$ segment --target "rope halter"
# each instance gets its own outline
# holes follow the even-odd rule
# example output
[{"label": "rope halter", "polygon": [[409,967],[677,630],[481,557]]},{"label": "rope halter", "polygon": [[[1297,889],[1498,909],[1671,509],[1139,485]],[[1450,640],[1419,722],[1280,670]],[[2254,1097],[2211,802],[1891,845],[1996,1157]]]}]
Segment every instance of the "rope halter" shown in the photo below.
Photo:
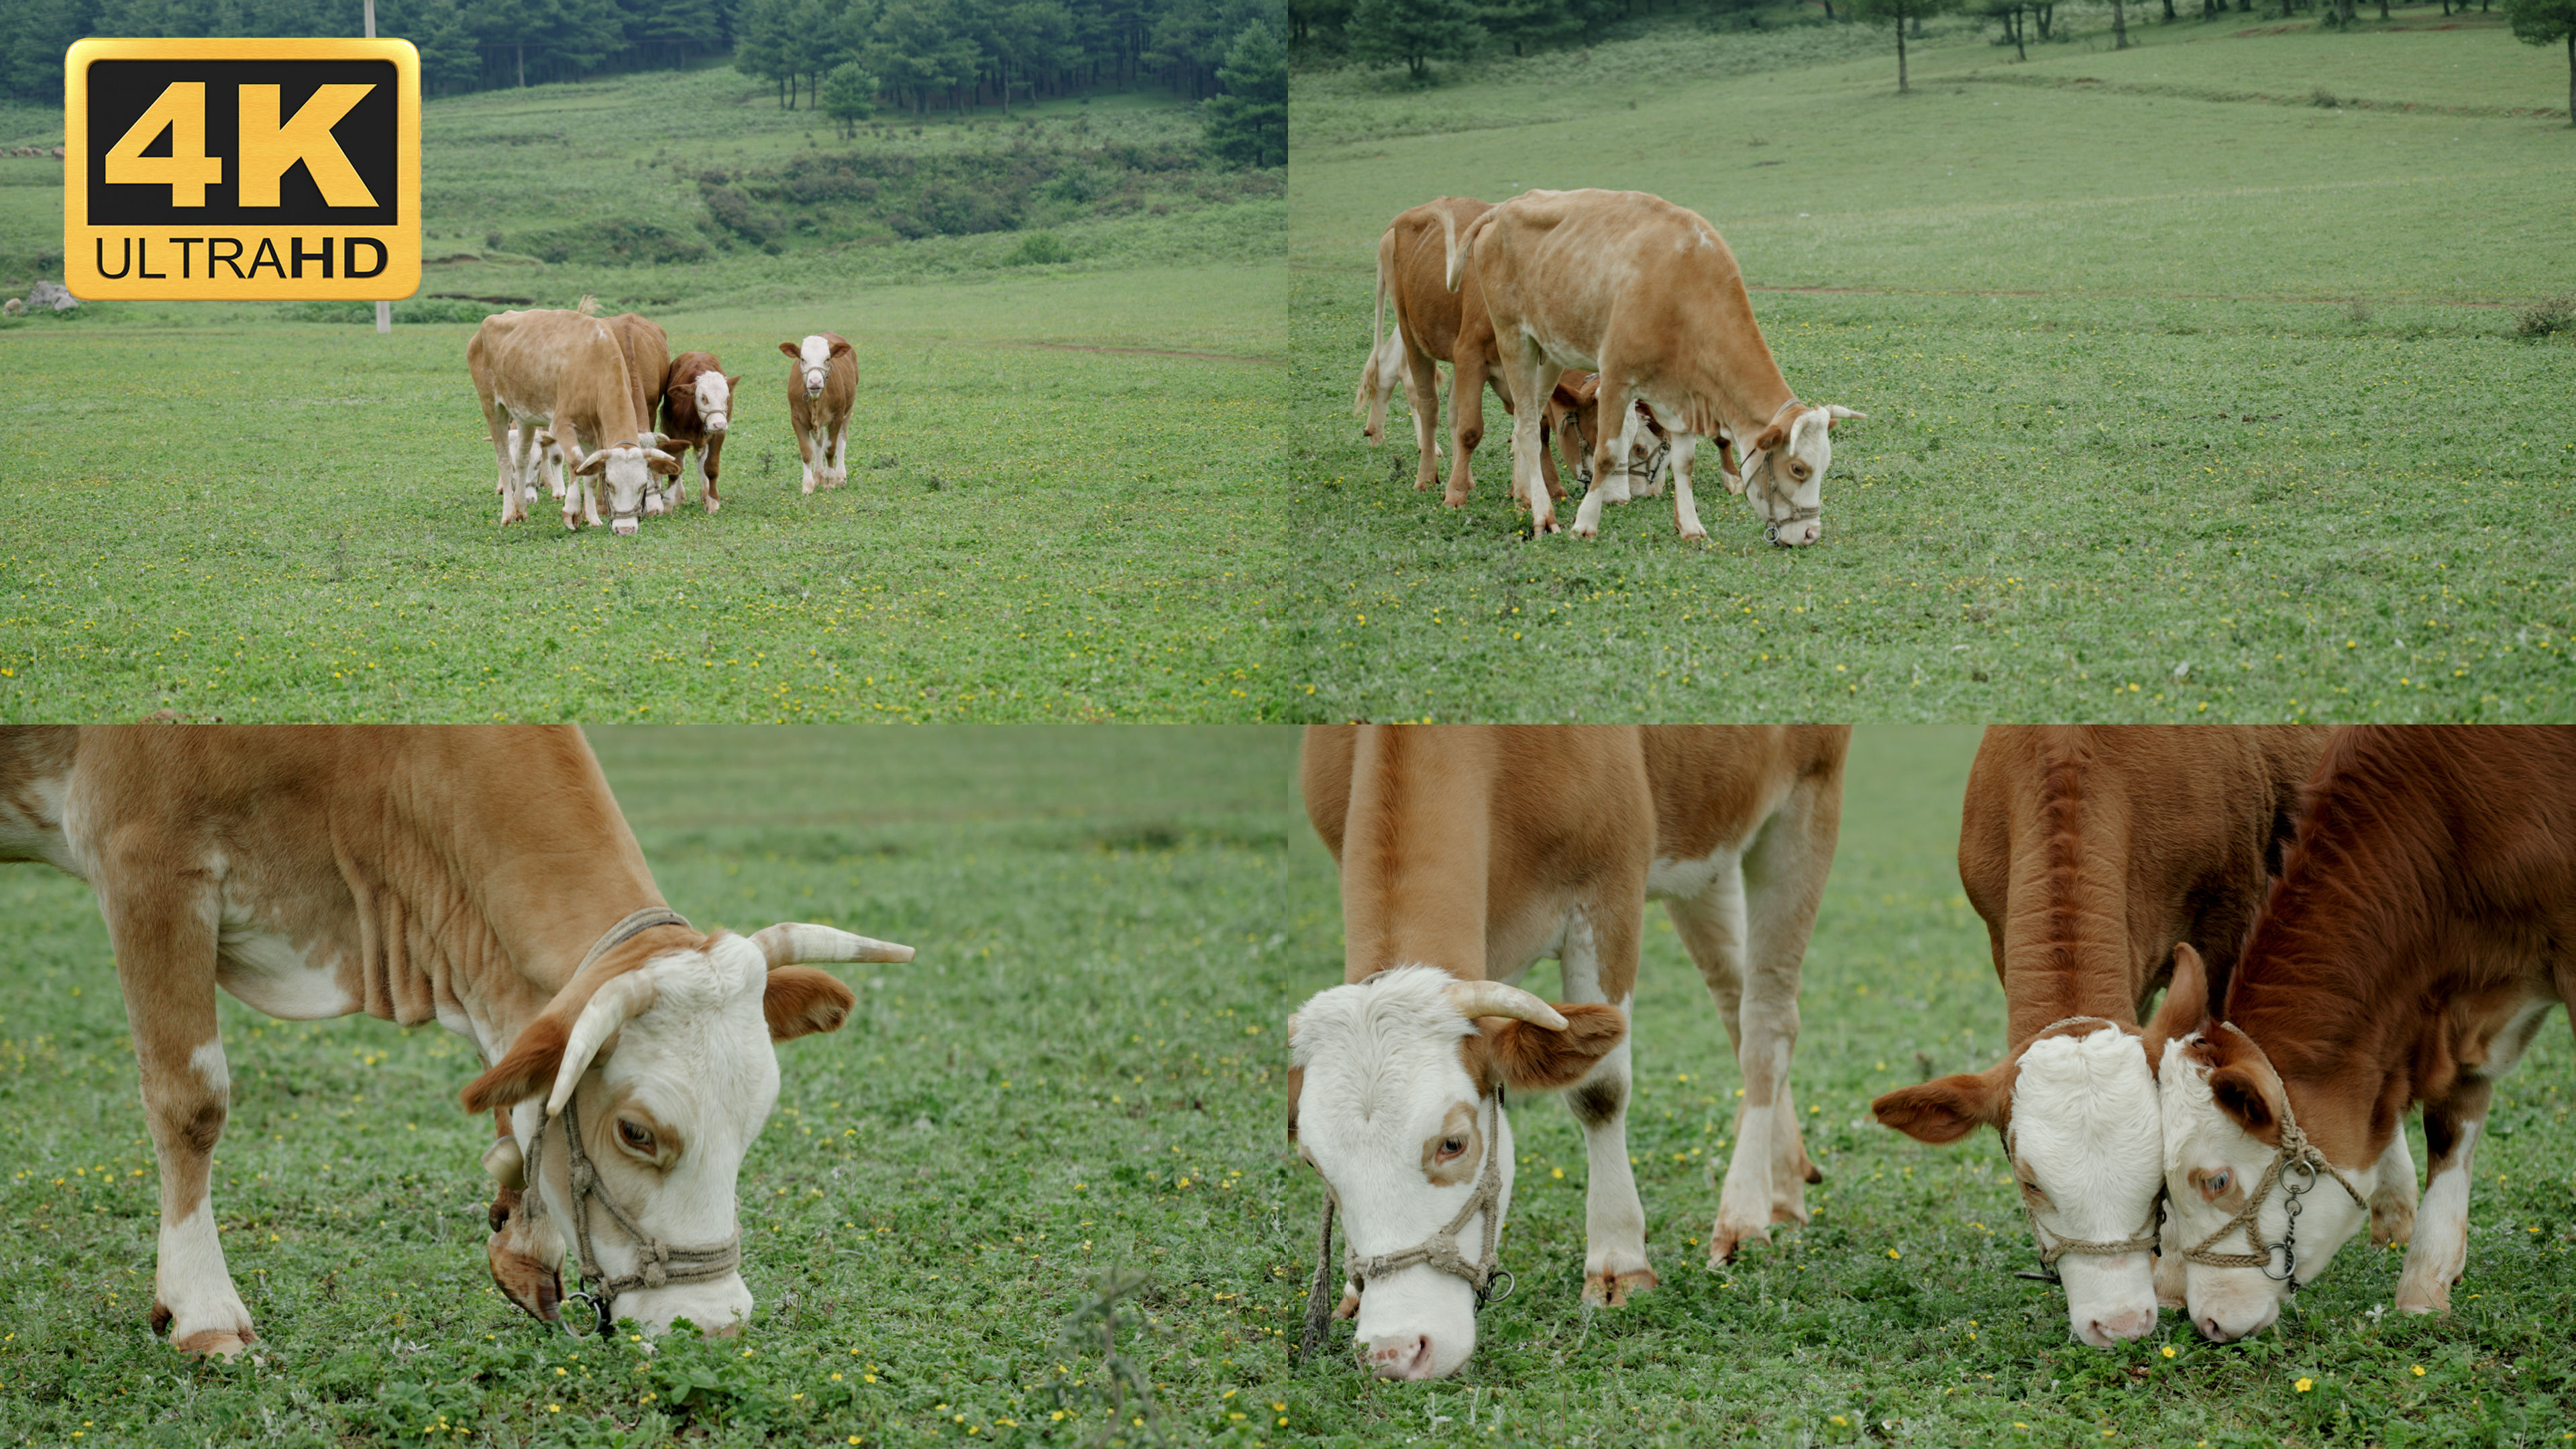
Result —
[{"label": "rope halter", "polygon": [[[616,1297],[629,1291],[720,1279],[737,1271],[740,1263],[740,1228],[720,1243],[688,1248],[672,1247],[644,1230],[634,1217],[609,1194],[586,1148],[581,1130],[577,1086],[558,1115],[544,1118],[527,1148],[525,1172],[538,1217],[546,1211],[541,1173],[541,1156],[550,1127],[560,1118],[567,1155],[567,1183],[580,1261],[578,1281],[584,1286],[567,1299],[587,1303],[596,1317],[594,1332],[605,1337],[614,1327]],[[635,1271],[611,1278],[593,1248],[591,1205],[602,1208],[633,1242],[639,1265]],[[634,911],[600,937],[585,956],[575,974],[618,945],[657,925],[689,926],[687,920],[664,906]]]},{"label": "rope halter", "polygon": [[[1342,1273],[1364,1293],[1369,1278],[1383,1277],[1413,1266],[1426,1265],[1466,1281],[1475,1294],[1475,1310],[1509,1297],[1517,1282],[1510,1273],[1498,1267],[1502,1153],[1499,1132],[1504,1090],[1498,1085],[1487,1110],[1484,1158],[1476,1186],[1448,1224],[1412,1247],[1361,1259],[1346,1241]],[[1331,1253],[1335,1199],[1327,1184],[1316,1273],[1310,1288],[1306,1329],[1298,1345],[1301,1355],[1322,1344],[1330,1315]],[[1480,1254],[1472,1261],[1461,1252],[1456,1235],[1481,1212],[1483,1216]]]},{"label": "rope halter", "polygon": [[[2257,1268],[2273,1281],[2287,1283],[2293,1292],[2297,1290],[2295,1237],[2297,1220],[2303,1208],[2299,1199],[2314,1188],[2321,1174],[2340,1184],[2358,1207],[2368,1212],[2367,1197],[2309,1141],[2292,1114],[2285,1083],[2281,1100],[2280,1144],[2257,1186],[2238,1213],[2196,1245],[2182,1250],[2187,1261],[2215,1267]],[[2265,1244],[2260,1233],[2259,1214],[2276,1186],[2283,1192],[2286,1217],[2284,1234],[2277,1242]],[[2225,1253],[2211,1251],[2216,1244],[2242,1227],[2251,1252]],[[2241,1029],[2228,1022],[2221,1025],[2242,1037],[2262,1057],[2261,1048]],[[2270,1267],[2276,1252],[2282,1259],[2282,1270],[2276,1274]]]},{"label": "rope halter", "polygon": [[[1787,489],[1777,488],[1778,472],[1772,460],[1772,454],[1787,449],[1785,440],[1782,447],[1761,452],[1759,467],[1747,460],[1741,465],[1746,497],[1759,509],[1766,520],[1765,541],[1778,544],[1781,529],[1787,525],[1821,519],[1821,504],[1797,505]],[[1793,397],[1779,407],[1764,425],[1765,429],[1778,422],[1782,415],[1802,405]]]},{"label": "rope halter", "polygon": [[[2020,1198],[2038,1250],[2040,1269],[2036,1272],[2022,1270],[2015,1276],[2053,1284],[2063,1284],[2055,1266],[2064,1256],[2118,1256],[2141,1251],[2153,1252],[2158,1246],[2159,1211],[2166,1197],[2161,1187],[2138,1231],[2124,1240],[2087,1240],[2056,1235],[2044,1228],[2026,1193]],[[2119,1031],[2119,1024],[2098,1016],[2074,1016],[2055,1021],[2032,1035],[2034,1041],[2060,1028],[2084,1022],[2098,1022]],[[2011,1130],[2002,1133],[2002,1144],[2017,1181],[2021,1175]]]}]

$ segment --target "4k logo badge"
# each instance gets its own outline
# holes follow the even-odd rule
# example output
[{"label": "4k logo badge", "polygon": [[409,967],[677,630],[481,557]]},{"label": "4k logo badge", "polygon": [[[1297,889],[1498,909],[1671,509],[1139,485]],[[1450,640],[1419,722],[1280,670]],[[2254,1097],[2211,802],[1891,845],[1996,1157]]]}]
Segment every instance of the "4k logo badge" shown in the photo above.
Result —
[{"label": "4k logo badge", "polygon": [[76,296],[93,299],[385,299],[411,296],[420,281],[420,97],[416,51],[408,41],[340,39],[85,39],[71,46],[66,62],[65,283]]}]

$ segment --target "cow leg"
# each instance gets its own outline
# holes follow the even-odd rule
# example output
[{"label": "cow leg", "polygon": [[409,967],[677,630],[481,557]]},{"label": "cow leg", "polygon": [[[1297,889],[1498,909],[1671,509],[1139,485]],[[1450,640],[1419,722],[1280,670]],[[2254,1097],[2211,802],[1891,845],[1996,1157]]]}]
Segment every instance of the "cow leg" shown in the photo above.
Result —
[{"label": "cow leg", "polygon": [[818,482],[817,459],[818,447],[814,430],[805,422],[793,422],[792,426],[799,449],[802,466],[802,492],[808,496],[814,492]]},{"label": "cow leg", "polygon": [[[543,1322],[559,1321],[562,1292],[560,1267],[564,1254],[563,1238],[544,1219],[533,1216],[527,1209],[525,1189],[500,1184],[488,1214],[492,1233],[487,1243],[487,1259],[495,1282],[512,1302]],[[513,1135],[508,1108],[495,1110],[498,1140],[508,1141]]]},{"label": "cow leg", "polygon": [[706,513],[715,514],[721,505],[717,487],[720,470],[720,458],[725,434],[716,434],[702,442],[702,500]]},{"label": "cow leg", "polygon": [[[1566,1093],[1566,1100],[1585,1136],[1587,1155],[1587,1219],[1586,1302],[1622,1306],[1631,1294],[1654,1288],[1659,1280],[1647,1260],[1644,1217],[1625,1137],[1625,1113],[1632,1096],[1630,1039],[1625,1039]],[[1631,912],[1621,919],[1614,906],[1607,921],[1596,906],[1580,912],[1570,924],[1561,957],[1567,1000],[1580,1003],[1606,1004],[1603,962],[1625,958],[1632,966],[1637,954],[1638,917]],[[1624,1018],[1630,1014],[1632,994],[1616,1003]]]},{"label": "cow leg", "polygon": [[1434,360],[1417,352],[1408,345],[1403,353],[1404,384],[1417,442],[1417,470],[1415,486],[1417,491],[1427,490],[1438,477],[1437,427],[1440,408],[1439,373]]},{"label": "cow leg", "polygon": [[1453,365],[1450,401],[1453,452],[1443,498],[1445,506],[1465,507],[1472,490],[1472,455],[1484,439],[1485,395],[1490,384],[1503,398],[1507,411],[1512,407],[1504,378],[1489,376],[1481,350],[1469,350],[1461,345],[1459,360]]},{"label": "cow leg", "polygon": [[229,1114],[229,1076],[216,1016],[217,915],[212,886],[201,874],[144,848],[111,852],[115,868],[100,878],[140,882],[127,894],[99,893],[102,912],[108,924],[140,1071],[141,1094],[160,1173],[160,1221],[152,1320],[184,1354],[231,1357],[255,1338],[250,1317],[229,1275],[211,1203],[211,1156]]},{"label": "cow leg", "polygon": [[1745,859],[1745,882],[1750,905],[1752,971],[1748,979],[1748,1035],[1758,1000],[1765,1018],[1777,1024],[1778,1099],[1783,1113],[1774,1130],[1774,1221],[1804,1223],[1803,1186],[1824,1180],[1820,1169],[1805,1150],[1788,1082],[1788,1069],[1800,1023],[1798,996],[1804,954],[1816,919],[1838,839],[1842,787],[1839,777],[1821,782],[1811,777],[1797,785],[1757,836]]},{"label": "cow leg", "polygon": [[1743,874],[1737,862],[1721,862],[1709,887],[1697,896],[1668,898],[1666,909],[1719,1011],[1748,1087],[1740,1093],[1734,1125],[1733,1153],[1720,1190],[1721,1211],[1711,1230],[1708,1264],[1712,1270],[1733,1259],[1744,1241],[1767,1241],[1771,1187],[1770,1106],[1754,1111],[1749,1085],[1753,1074],[1747,1059],[1744,1025],[1746,943],[1749,935]]},{"label": "cow leg", "polygon": [[[1561,531],[1548,496],[1544,491],[1543,472],[1539,465],[1540,423],[1545,408],[1534,402],[1533,406],[1515,410],[1511,442],[1512,489],[1514,496],[1527,500],[1531,513],[1533,537]],[[1550,369],[1552,365],[1534,345],[1521,338],[1514,353],[1504,358],[1504,375],[1513,396],[1540,400],[1550,395]]]},{"label": "cow leg", "polygon": [[2467,1218],[2473,1148],[2482,1129],[2492,1088],[2487,1081],[2470,1079],[2437,1105],[2428,1103],[2423,1116],[2430,1160],[2428,1181],[2416,1213],[2411,1241],[2395,1291],[2395,1305],[2401,1312],[2448,1313],[2451,1285],[2465,1273],[2467,1249]]},{"label": "cow leg", "polygon": [[2371,1213],[2371,1239],[2376,1245],[2409,1244],[2417,1212],[2417,1181],[2410,1148],[2401,1123],[2376,1166],[2376,1184],[2368,1196]]},{"label": "cow leg", "polygon": [[828,472],[826,486],[836,488],[846,481],[847,469],[846,459],[849,424],[849,418],[845,415],[838,423],[832,432],[827,456]]},{"label": "cow leg", "polygon": [[1706,531],[1697,513],[1693,488],[1694,465],[1697,436],[1686,432],[1672,433],[1670,459],[1676,527],[1685,541],[1706,541]]}]

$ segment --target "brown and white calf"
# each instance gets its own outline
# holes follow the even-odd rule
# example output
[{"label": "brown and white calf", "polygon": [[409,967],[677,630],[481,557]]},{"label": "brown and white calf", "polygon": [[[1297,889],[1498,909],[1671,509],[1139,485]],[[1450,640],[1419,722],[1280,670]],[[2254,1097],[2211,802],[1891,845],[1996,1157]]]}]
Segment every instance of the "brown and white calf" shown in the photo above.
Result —
[{"label": "brown and white calf", "polygon": [[2337,731],[2310,781],[2279,882],[2254,920],[2224,997],[2224,1013],[2165,1046],[2161,1076],[2166,1187],[2185,1249],[2188,1313],[2203,1336],[2224,1342],[2263,1331],[2298,1284],[2311,1281],[2366,1223],[2384,1241],[2409,1239],[2387,1227],[2414,1203],[2415,1177],[2403,1117],[2420,1102],[2431,1163],[2394,1297],[2400,1311],[2445,1312],[2467,1261],[2470,1168],[2497,1081],[2519,1061],[2554,1006],[2576,1004],[2576,728],[2372,726]]},{"label": "brown and white calf", "polygon": [[[721,454],[729,425],[731,397],[741,378],[724,374],[715,355],[692,350],[681,354],[671,362],[660,403],[662,432],[666,446],[680,450],[698,483],[705,510],[712,515],[722,506],[717,489]],[[685,486],[680,487],[680,502],[686,502]]]},{"label": "brown and white calf", "polygon": [[[1364,436],[1371,447],[1383,442],[1388,401],[1400,376],[1414,421],[1418,449],[1417,490],[1427,489],[1437,479],[1439,392],[1437,363],[1451,363],[1451,465],[1443,503],[1464,507],[1472,488],[1471,459],[1482,438],[1484,393],[1490,381],[1508,412],[1514,407],[1508,383],[1496,370],[1495,336],[1478,286],[1472,277],[1453,290],[1443,273],[1457,234],[1491,207],[1471,198],[1443,197],[1404,212],[1392,220],[1380,239],[1370,358],[1354,401],[1354,415],[1366,417]],[[1544,480],[1553,499],[1564,496],[1551,459],[1543,458]],[[1386,334],[1385,317],[1391,303],[1397,325]]]},{"label": "brown and white calf", "polygon": [[[2070,1332],[2088,1345],[2106,1347],[2153,1332],[2160,1304],[2182,1304],[2181,1258],[2153,1256],[2161,1184],[2161,1119],[2154,1063],[2165,1036],[2190,1029],[2208,1009],[2203,975],[2172,967],[2178,948],[2197,941],[2221,985],[2266,889],[2302,785],[2327,735],[2313,728],[1990,726],[1966,785],[1958,860],[1966,896],[1985,922],[2006,1005],[2004,1058],[1991,1068],[1888,1092],[1872,1105],[1880,1122],[1930,1144],[1953,1143],[1987,1125],[2001,1136],[2043,1265],[2063,1278]],[[2138,1028],[2154,992],[2172,982],[2150,1031]]]},{"label": "brown and white calf", "polygon": [[805,336],[800,343],[779,343],[779,349],[793,360],[787,390],[790,420],[803,460],[802,491],[811,495],[818,483],[827,488],[838,487],[846,478],[847,435],[855,400],[855,356],[850,344],[836,334],[824,333]]},{"label": "brown and white calf", "polygon": [[[1328,727],[1307,731],[1301,773],[1309,818],[1340,864],[1346,936],[1345,984],[1316,994],[1291,1018],[1290,1135],[1341,1213],[1350,1251],[1343,1309],[1378,1374],[1413,1379],[1453,1374],[1471,1354],[1483,1282],[1460,1272],[1467,1245],[1498,1239],[1515,1162],[1501,1090],[1563,1088],[1586,1137],[1589,1172],[1585,1299],[1615,1305],[1657,1283],[1623,1131],[1632,1078],[1626,1032],[1647,898],[1662,898],[1734,1041],[1745,1087],[1708,1257],[1713,1266],[1778,1222],[1804,1222],[1803,1185],[1819,1178],[1800,1139],[1788,1075],[1798,1029],[1798,973],[1836,843],[1846,729],[1831,727]],[[1513,985],[1544,955],[1560,960],[1567,1001],[1552,1005]],[[1367,1264],[1445,1240],[1452,1258],[1373,1271]]]},{"label": "brown and white calf", "polygon": [[562,448],[570,478],[564,496],[564,520],[568,529],[599,521],[595,501],[577,479],[599,477],[608,485],[611,526],[619,535],[634,533],[652,477],[676,475],[679,465],[660,446],[627,363],[627,341],[605,320],[566,310],[508,311],[485,319],[468,346],[468,362],[487,421],[499,466],[503,525],[523,519],[548,443]]},{"label": "brown and white calf", "polygon": [[[779,1091],[774,1041],[839,1028],[855,997],[845,984],[798,961],[909,961],[912,950],[815,925],[774,925],[748,937],[693,929],[670,913],[585,741],[574,729],[152,726],[0,729],[0,860],[49,862],[92,885],[113,946],[160,1174],[161,1215],[153,1319],[184,1353],[233,1355],[255,1336],[217,1237],[209,1169],[229,1111],[229,1078],[217,1020],[217,988],[274,1017],[303,1021],[364,1012],[409,1026],[435,1021],[467,1039],[492,1066],[463,1091],[467,1111],[503,1113],[508,1132],[484,1160],[504,1188],[487,1254],[499,1285],[533,1315],[555,1319],[566,1238],[586,1231],[584,1279],[599,1281],[620,1315],[657,1334],[683,1315],[709,1331],[732,1331],[754,1306],[739,1269],[736,1177]],[[536,1204],[509,1190],[525,1180],[524,1143],[538,1156]],[[571,1186],[575,1157],[587,1159],[582,1192]]]},{"label": "brown and white calf", "polygon": [[[1640,403],[1629,411],[1623,435],[1611,451],[1617,465],[1603,482],[1605,502],[1623,505],[1635,498],[1658,496],[1664,489],[1664,461],[1669,455],[1670,437]],[[1592,482],[1593,430],[1597,422],[1598,375],[1567,371],[1559,379],[1549,399],[1547,418],[1558,444],[1566,450],[1568,468],[1585,487]],[[1732,481],[1736,474],[1726,440],[1717,441],[1721,474]]]},{"label": "brown and white calf", "polygon": [[[1672,438],[1675,522],[1684,538],[1705,539],[1693,492],[1694,449],[1701,438],[1730,442],[1743,465],[1727,486],[1743,493],[1773,543],[1804,546],[1821,536],[1821,482],[1831,460],[1830,427],[1839,420],[1863,416],[1845,407],[1802,404],[1786,385],[1753,315],[1735,258],[1710,224],[1695,213],[1644,192],[1529,191],[1476,217],[1448,250],[1446,284],[1458,292],[1474,274],[1495,336],[1500,376],[1511,394],[1544,397],[1562,368],[1599,372],[1592,489],[1578,509],[1574,532],[1595,536],[1616,446],[1632,404],[1641,401]],[[1515,490],[1531,500],[1537,531],[1555,531],[1554,514],[1537,494],[1544,451],[1536,408],[1517,416],[1512,445]]]}]

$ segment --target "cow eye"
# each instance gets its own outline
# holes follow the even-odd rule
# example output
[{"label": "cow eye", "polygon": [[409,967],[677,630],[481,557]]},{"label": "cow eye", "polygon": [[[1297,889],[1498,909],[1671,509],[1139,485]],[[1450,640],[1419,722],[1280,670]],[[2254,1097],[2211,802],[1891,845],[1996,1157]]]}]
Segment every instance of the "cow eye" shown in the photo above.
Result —
[{"label": "cow eye", "polygon": [[1463,1138],[1453,1136],[1442,1140],[1439,1150],[1440,1156],[1443,1160],[1460,1156],[1465,1150],[1466,1144]]},{"label": "cow eye", "polygon": [[2203,1192],[2212,1196],[2226,1192],[2232,1178],[2231,1172],[2225,1168],[2205,1175]]},{"label": "cow eye", "polygon": [[654,1135],[651,1131],[627,1119],[619,1119],[617,1125],[618,1134],[622,1144],[631,1150],[646,1156],[654,1155],[656,1143]]}]

